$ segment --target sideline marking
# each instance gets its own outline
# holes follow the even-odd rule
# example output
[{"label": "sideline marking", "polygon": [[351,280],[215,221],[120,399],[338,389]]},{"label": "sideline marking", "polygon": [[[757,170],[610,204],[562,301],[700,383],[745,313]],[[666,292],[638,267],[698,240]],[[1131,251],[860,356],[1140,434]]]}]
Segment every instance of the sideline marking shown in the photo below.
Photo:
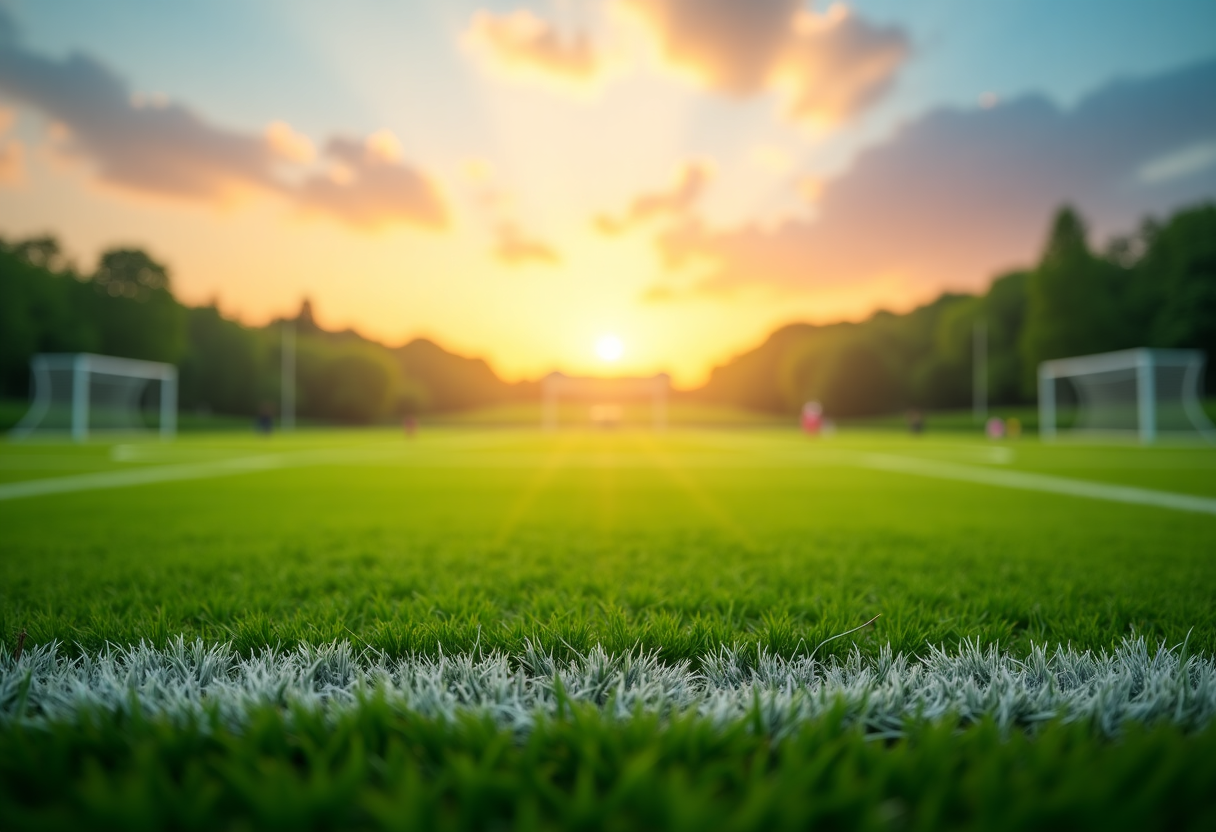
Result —
[{"label": "sideline marking", "polygon": [[[819,463],[854,464],[870,469],[1019,489],[1216,515],[1216,498],[1162,491],[1033,473],[884,454],[863,454],[859,456],[844,454],[820,455]],[[336,464],[382,464],[386,463],[383,448],[320,449],[234,458],[203,462],[163,465],[44,478],[0,484],[0,502],[38,496],[228,476],[300,466]],[[801,467],[812,460],[785,460],[777,466],[758,465],[752,460],[724,460],[709,467]],[[487,460],[470,460],[470,467],[500,467]],[[415,465],[429,467],[424,456],[410,461]],[[569,459],[563,459],[562,466],[568,467]]]},{"label": "sideline marking", "polygon": [[0,501],[54,494],[135,486],[156,483],[219,477],[270,470],[286,467],[290,461],[286,454],[273,454],[208,462],[158,466],[37,479],[0,484]]},{"label": "sideline marking", "polygon": [[891,455],[867,454],[860,460],[863,467],[899,473],[1066,495],[1216,515],[1216,499],[1207,497],[1067,478],[1050,475],[995,468],[987,468]]}]

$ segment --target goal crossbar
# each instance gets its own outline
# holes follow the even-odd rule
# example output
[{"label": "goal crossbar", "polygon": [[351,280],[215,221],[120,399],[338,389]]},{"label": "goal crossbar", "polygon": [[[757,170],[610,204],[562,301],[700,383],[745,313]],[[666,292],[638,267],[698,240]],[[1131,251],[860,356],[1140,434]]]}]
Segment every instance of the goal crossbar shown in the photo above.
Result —
[{"label": "goal crossbar", "polygon": [[650,377],[575,377],[554,371],[542,380],[543,405],[542,412],[542,427],[549,431],[558,427],[558,407],[560,399],[605,400],[651,400],[653,424],[657,430],[665,429],[667,421],[667,402],[671,384],[669,375],[663,373]]},{"label": "goal crossbar", "polygon": [[71,386],[70,433],[74,441],[85,441],[89,435],[90,398],[90,375],[98,374],[160,382],[159,431],[162,438],[171,438],[176,432],[177,398],[177,368],[172,364],[88,353],[41,353],[31,357],[31,370],[33,389],[30,409],[10,433],[14,439],[24,438],[34,431],[50,409],[52,398],[52,371],[70,372]]},{"label": "goal crossbar", "polygon": [[1156,440],[1160,432],[1158,422],[1158,370],[1169,369],[1183,372],[1178,390],[1181,407],[1193,430],[1208,439],[1216,438],[1216,428],[1206,416],[1200,403],[1200,387],[1207,355],[1201,350],[1136,348],[1097,354],[1042,361],[1038,369],[1038,390],[1041,439],[1054,439],[1057,434],[1056,381],[1119,372],[1129,373],[1135,384],[1135,431],[1141,442],[1150,443]]}]

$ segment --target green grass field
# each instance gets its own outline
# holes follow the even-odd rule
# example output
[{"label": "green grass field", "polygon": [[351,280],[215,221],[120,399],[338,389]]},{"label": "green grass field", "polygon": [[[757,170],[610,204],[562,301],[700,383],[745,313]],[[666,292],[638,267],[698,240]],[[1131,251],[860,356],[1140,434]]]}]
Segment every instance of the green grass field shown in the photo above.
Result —
[{"label": "green grass field", "polygon": [[[805,658],[821,641],[881,615],[871,627],[821,646],[816,662],[881,662],[885,650],[922,657],[932,645],[954,654],[965,639],[1025,658],[1036,644],[1102,652],[1138,636],[1210,661],[1216,640],[1216,448],[1018,442],[997,444],[959,436],[908,437],[870,432],[813,440],[790,431],[540,432],[436,429],[407,440],[395,432],[317,432],[275,437],[193,436],[171,443],[0,446],[0,629],[7,655],[25,630],[27,653],[58,640],[61,660],[102,655],[110,644],[164,647],[177,636],[232,646],[237,657],[345,640],[388,661],[500,653],[509,664],[535,650],[564,662],[588,656],[597,645],[610,654],[647,653],[696,675],[720,646],[734,646],[741,662]],[[21,665],[6,659],[0,684],[0,816],[9,828],[678,828],[1210,828],[1216,818],[1216,729],[1158,721],[1100,730],[1085,721],[1050,719],[1012,730],[999,718],[908,720],[898,735],[876,736],[840,706],[775,735],[757,714],[726,725],[693,712],[639,710],[627,719],[578,700],[523,731],[476,709],[451,718],[427,716],[376,698],[337,713],[258,705],[235,724],[208,713],[183,721],[122,707],[33,720],[22,692]]]}]

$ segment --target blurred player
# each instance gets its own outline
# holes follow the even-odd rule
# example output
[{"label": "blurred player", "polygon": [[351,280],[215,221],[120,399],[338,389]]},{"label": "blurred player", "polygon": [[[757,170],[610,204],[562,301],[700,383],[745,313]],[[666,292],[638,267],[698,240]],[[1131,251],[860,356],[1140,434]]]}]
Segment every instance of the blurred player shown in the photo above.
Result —
[{"label": "blurred player", "polygon": [[804,432],[810,435],[819,435],[823,427],[823,410],[821,405],[815,401],[809,401],[804,404],[801,414],[801,426]]},{"label": "blurred player", "polygon": [[272,434],[274,421],[273,416],[273,409],[269,403],[263,403],[259,408],[258,412],[255,418],[254,428],[256,433],[267,435]]},{"label": "blurred player", "polygon": [[1006,432],[1006,426],[1004,420],[999,417],[993,416],[986,421],[985,432],[989,439],[996,440],[1004,439]]},{"label": "blurred player", "polygon": [[1006,434],[1009,439],[1017,440],[1021,435],[1022,429],[1021,421],[1016,417],[1011,417],[1006,420]]}]

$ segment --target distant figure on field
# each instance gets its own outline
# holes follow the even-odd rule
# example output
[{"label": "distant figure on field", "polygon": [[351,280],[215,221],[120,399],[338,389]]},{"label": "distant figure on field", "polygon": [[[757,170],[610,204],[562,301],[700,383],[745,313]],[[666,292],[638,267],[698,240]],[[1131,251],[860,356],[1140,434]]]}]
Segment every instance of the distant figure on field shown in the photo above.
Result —
[{"label": "distant figure on field", "polygon": [[909,430],[911,434],[916,435],[923,433],[925,426],[925,420],[922,413],[919,409],[913,408],[907,412],[906,417]]},{"label": "distant figure on field", "polygon": [[985,430],[987,437],[993,440],[999,440],[1005,438],[1006,430],[1005,422],[999,417],[993,416],[987,420]]},{"label": "distant figure on field", "polygon": [[810,435],[819,435],[824,426],[823,409],[819,402],[815,401],[809,401],[804,404],[801,414],[801,426],[804,432]]},{"label": "distant figure on field", "polygon": [[262,403],[255,418],[255,432],[264,435],[270,435],[273,430],[273,414],[270,404]]},{"label": "distant figure on field", "polygon": [[407,438],[413,438],[416,432],[418,424],[416,416],[411,415],[405,415],[402,421],[404,431]]}]

